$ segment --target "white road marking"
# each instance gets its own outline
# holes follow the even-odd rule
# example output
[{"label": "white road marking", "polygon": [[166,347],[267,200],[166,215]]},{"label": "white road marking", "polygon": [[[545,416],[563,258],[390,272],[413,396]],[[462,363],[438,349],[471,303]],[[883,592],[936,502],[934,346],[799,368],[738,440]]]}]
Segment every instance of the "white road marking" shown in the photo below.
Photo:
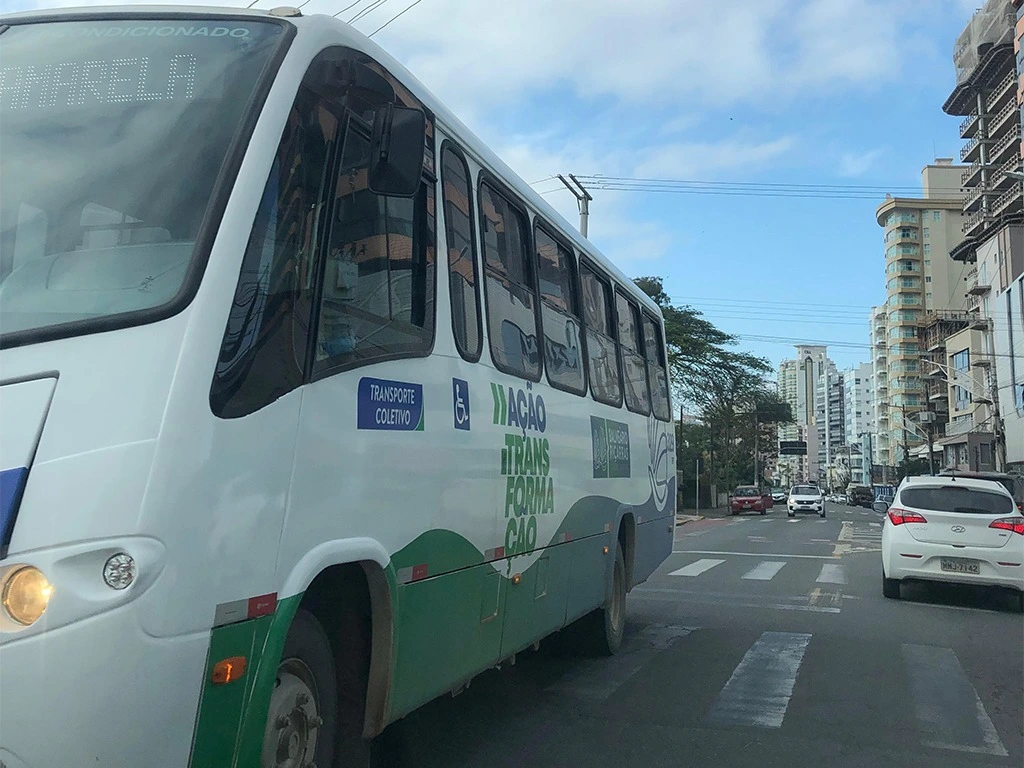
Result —
[{"label": "white road marking", "polygon": [[833,543],[833,539],[811,539],[811,542],[818,543]]},{"label": "white road marking", "polygon": [[827,560],[839,559],[834,555],[818,555],[798,554],[776,553],[761,553],[726,551],[710,551],[688,550],[674,550],[672,554],[689,554],[712,555],[740,556],[757,557],[788,558],[816,559]]},{"label": "white road marking", "polygon": [[689,576],[687,577],[697,576],[726,561],[719,559],[701,559],[684,567],[671,572],[667,575],[674,576]]},{"label": "white road marking", "polygon": [[793,518],[786,521],[789,523],[797,523],[801,521],[798,519]]},{"label": "white road marking", "polygon": [[756,542],[763,542],[767,541],[767,538],[763,536],[754,536],[752,535],[747,537],[749,541]]},{"label": "white road marking", "polygon": [[770,580],[786,565],[786,561],[763,561],[742,576],[742,579],[751,580],[761,580],[766,581]]},{"label": "white road marking", "polygon": [[910,680],[913,699],[924,746],[970,753],[1007,757],[1008,753],[1000,741],[998,734],[981,701],[952,649],[932,646],[904,644],[902,650]]},{"label": "white road marking", "polygon": [[816,581],[819,583],[847,584],[844,568],[841,564],[826,563],[822,565],[821,571]]},{"label": "white road marking", "polygon": [[[752,600],[748,597],[739,596],[732,594],[719,594],[672,589],[641,587],[637,587],[630,591],[630,599],[653,601],[669,601],[675,605],[698,603],[719,606],[726,603],[731,606],[756,609],[798,611],[828,614],[839,614],[842,610],[837,607],[802,604],[768,603],[763,600]],[[776,598],[806,601],[807,597]]]},{"label": "white road marking", "polygon": [[874,522],[870,522],[869,525],[876,528],[881,528],[882,524],[880,523]]},{"label": "white road marking", "polygon": [[765,632],[746,653],[717,697],[708,718],[711,722],[729,725],[744,725],[768,728],[781,728],[806,648],[811,638],[811,634],[776,632]]}]

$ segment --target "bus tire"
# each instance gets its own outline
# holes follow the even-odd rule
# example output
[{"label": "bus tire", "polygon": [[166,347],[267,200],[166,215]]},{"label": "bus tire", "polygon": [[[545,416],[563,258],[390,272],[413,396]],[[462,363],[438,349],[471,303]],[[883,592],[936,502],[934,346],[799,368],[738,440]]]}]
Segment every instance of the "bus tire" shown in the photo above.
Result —
[{"label": "bus tire", "polygon": [[300,608],[294,617],[283,648],[269,707],[262,752],[261,767],[266,768],[314,763],[320,766],[331,766],[334,760],[337,722],[337,689],[335,665],[328,636],[313,614]]},{"label": "bus tire", "polygon": [[575,645],[587,654],[606,656],[614,655],[620,649],[624,633],[625,619],[626,584],[626,568],[622,547],[616,549],[609,595],[606,604],[580,619],[575,627]]}]

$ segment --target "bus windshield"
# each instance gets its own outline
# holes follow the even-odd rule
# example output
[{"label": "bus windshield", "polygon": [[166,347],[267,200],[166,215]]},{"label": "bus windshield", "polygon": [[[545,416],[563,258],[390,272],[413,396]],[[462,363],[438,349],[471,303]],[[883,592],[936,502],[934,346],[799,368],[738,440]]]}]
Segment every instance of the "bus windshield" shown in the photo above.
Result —
[{"label": "bus windshield", "polygon": [[217,180],[259,82],[284,34],[284,26],[274,22],[193,18],[89,20],[14,25],[0,33],[0,211],[0,333],[8,344],[15,335],[27,340],[85,332],[82,322],[136,313],[170,303],[182,290]]}]

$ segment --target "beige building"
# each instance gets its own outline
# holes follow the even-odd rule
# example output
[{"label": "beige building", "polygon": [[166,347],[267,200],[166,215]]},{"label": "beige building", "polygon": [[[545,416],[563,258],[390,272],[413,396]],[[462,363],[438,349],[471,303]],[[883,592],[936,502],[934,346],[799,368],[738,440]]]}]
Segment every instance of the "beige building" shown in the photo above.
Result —
[{"label": "beige building", "polygon": [[[876,221],[884,230],[886,288],[885,319],[885,360],[879,364],[876,346],[876,366],[884,365],[885,375],[877,379],[875,395],[878,415],[879,447],[886,459],[880,463],[898,466],[904,460],[904,452],[925,442],[924,433],[916,424],[916,413],[926,409],[928,401],[922,371],[922,357],[925,352],[919,337],[928,313],[939,310],[964,309],[967,301],[967,286],[963,270],[948,257],[963,238],[964,204],[960,186],[965,167],[954,165],[950,159],[941,158],[922,169],[922,198],[889,197],[876,211]],[[878,326],[872,323],[872,343],[876,342]]]},{"label": "beige building", "polygon": [[944,437],[937,441],[936,448],[942,450],[944,466],[965,470],[994,470],[994,436],[992,430],[992,400],[989,392],[987,374],[991,357],[985,352],[986,332],[970,325],[945,339],[944,368],[928,372],[942,379],[945,386],[948,405],[948,420]]}]

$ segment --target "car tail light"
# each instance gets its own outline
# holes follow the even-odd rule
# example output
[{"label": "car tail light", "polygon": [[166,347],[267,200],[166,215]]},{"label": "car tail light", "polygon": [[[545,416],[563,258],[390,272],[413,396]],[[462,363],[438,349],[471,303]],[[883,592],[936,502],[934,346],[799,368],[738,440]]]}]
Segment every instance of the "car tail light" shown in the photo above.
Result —
[{"label": "car tail light", "polygon": [[1011,517],[994,520],[990,523],[989,528],[1005,530],[1024,536],[1024,517]]},{"label": "car tail light", "polygon": [[891,507],[888,511],[888,515],[889,519],[893,525],[900,525],[906,523],[927,523],[926,519],[918,513],[894,507]]}]

